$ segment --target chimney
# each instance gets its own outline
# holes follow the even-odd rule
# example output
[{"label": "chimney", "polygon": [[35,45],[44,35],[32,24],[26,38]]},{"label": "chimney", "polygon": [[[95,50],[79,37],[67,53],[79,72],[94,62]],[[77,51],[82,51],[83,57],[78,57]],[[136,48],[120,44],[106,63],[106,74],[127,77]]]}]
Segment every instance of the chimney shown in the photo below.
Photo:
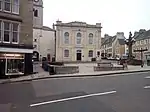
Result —
[{"label": "chimney", "polygon": [[55,24],[53,22],[53,26],[52,27],[54,31],[55,29]]},{"label": "chimney", "polygon": [[101,27],[101,23],[96,23],[97,28],[98,27]]},{"label": "chimney", "polygon": [[57,24],[61,24],[63,22],[59,20],[56,21]]}]

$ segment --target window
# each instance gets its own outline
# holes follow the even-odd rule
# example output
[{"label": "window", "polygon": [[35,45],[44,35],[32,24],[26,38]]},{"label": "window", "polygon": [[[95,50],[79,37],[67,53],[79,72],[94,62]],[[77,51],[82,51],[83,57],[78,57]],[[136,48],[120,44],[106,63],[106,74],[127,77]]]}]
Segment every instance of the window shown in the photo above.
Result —
[{"label": "window", "polygon": [[12,32],[13,30],[12,34],[13,32],[12,37],[12,42],[17,43],[18,43],[19,30],[19,24],[17,23],[12,23]]},{"label": "window", "polygon": [[66,32],[64,34],[64,42],[65,44],[69,44],[69,34],[70,33]]},{"label": "window", "polygon": [[12,7],[12,12],[18,14],[19,14],[19,0],[13,0]]},{"label": "window", "polygon": [[69,57],[69,50],[64,50],[64,57]]},{"label": "window", "polygon": [[4,22],[4,42],[10,42],[10,31],[11,33],[10,28],[10,23],[8,22]]},{"label": "window", "polygon": [[143,40],[141,40],[141,46],[143,44]]},{"label": "window", "polygon": [[81,33],[77,33],[76,43],[79,44],[81,44]]},{"label": "window", "polygon": [[0,10],[2,10],[2,0],[0,0]]},{"label": "window", "polygon": [[4,10],[10,12],[11,10],[11,0],[4,0]]},{"label": "window", "polygon": [[34,16],[37,17],[38,17],[38,10],[34,10]]},{"label": "window", "polygon": [[148,40],[145,40],[145,44],[148,44]]},{"label": "window", "polygon": [[97,51],[97,56],[99,56],[100,55],[100,51]]},{"label": "window", "polygon": [[2,21],[0,21],[0,42],[2,39]]},{"label": "window", "polygon": [[89,57],[93,57],[93,50],[90,50],[89,53]]},{"label": "window", "polygon": [[93,44],[93,34],[91,32],[89,35],[89,44]]}]

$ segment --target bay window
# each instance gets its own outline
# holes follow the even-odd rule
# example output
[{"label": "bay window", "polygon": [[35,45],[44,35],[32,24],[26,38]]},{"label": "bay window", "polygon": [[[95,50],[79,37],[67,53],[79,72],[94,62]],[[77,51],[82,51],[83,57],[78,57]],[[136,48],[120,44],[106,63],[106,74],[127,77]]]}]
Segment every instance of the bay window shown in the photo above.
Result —
[{"label": "bay window", "polygon": [[14,43],[15,44],[19,42],[19,23],[14,23],[13,21],[13,23],[8,21],[4,21],[0,20],[0,41],[4,42],[5,43]]},{"label": "bay window", "polygon": [[4,10],[10,12],[11,10],[11,0],[4,0]]},{"label": "bay window", "polygon": [[12,42],[17,43],[18,41],[19,29],[19,24],[17,23],[12,23]]},{"label": "bay window", "polygon": [[4,22],[4,40],[2,41],[6,42],[10,42],[10,34],[11,32],[10,27],[10,23],[8,22]]}]

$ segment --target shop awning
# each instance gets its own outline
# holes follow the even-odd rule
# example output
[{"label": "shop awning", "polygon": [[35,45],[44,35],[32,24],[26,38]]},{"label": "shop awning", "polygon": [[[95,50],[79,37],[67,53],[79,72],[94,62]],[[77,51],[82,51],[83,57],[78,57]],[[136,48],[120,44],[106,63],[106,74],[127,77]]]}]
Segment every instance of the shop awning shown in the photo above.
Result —
[{"label": "shop awning", "polygon": [[15,53],[33,53],[33,49],[28,49],[14,48],[8,48],[0,47],[0,52],[4,52]]}]

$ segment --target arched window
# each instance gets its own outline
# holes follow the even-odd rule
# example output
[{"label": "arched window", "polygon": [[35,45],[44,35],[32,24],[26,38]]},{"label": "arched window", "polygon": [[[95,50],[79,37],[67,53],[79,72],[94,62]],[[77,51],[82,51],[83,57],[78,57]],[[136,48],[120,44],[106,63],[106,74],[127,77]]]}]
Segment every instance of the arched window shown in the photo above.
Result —
[{"label": "arched window", "polygon": [[64,50],[64,57],[69,57],[69,50]]},{"label": "arched window", "polygon": [[64,34],[64,42],[65,44],[69,44],[69,34],[70,33],[66,32]]},{"label": "arched window", "polygon": [[89,35],[89,44],[93,44],[93,34],[91,32]]},{"label": "arched window", "polygon": [[76,39],[76,43],[79,44],[81,44],[81,37],[82,37],[81,33],[77,33]]},{"label": "arched window", "polygon": [[93,57],[93,50],[89,50],[89,57]]}]

